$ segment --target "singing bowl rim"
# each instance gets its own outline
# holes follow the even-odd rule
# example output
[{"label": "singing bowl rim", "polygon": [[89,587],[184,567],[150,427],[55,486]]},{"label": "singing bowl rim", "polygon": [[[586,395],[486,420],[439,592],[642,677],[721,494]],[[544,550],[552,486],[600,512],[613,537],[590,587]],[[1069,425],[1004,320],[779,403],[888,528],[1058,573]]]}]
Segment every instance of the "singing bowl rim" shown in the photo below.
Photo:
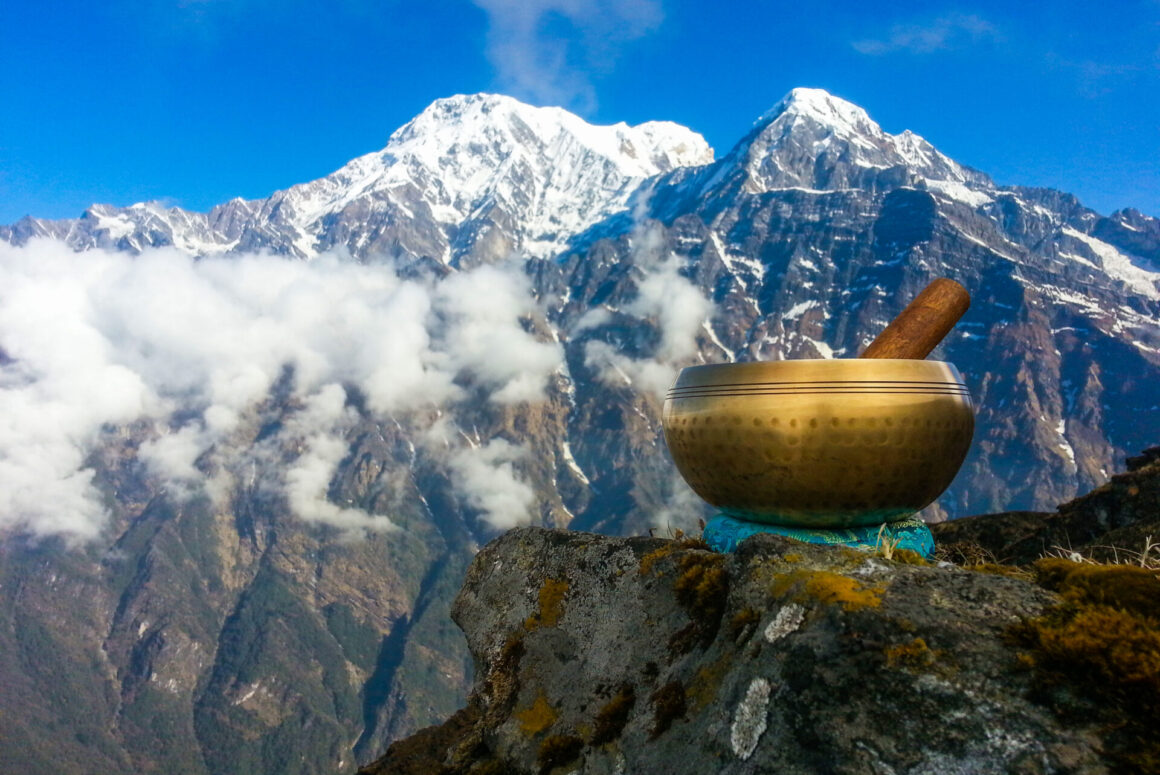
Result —
[{"label": "singing bowl rim", "polygon": [[688,391],[704,388],[761,386],[814,384],[823,389],[831,385],[854,385],[868,387],[891,384],[902,385],[909,389],[930,388],[934,390],[966,389],[961,374],[951,362],[917,359],[795,359],[776,361],[739,362],[697,365],[683,368],[668,395],[675,397]]}]

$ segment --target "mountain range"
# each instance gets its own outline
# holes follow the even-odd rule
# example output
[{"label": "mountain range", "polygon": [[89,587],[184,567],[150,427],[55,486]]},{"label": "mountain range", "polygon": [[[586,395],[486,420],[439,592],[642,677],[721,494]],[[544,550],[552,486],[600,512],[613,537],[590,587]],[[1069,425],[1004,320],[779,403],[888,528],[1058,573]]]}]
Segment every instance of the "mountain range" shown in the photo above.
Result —
[{"label": "mountain range", "polygon": [[[437,392],[444,401],[391,401],[373,378],[348,380],[318,521],[305,520],[288,487],[265,486],[257,471],[304,470],[324,440],[292,429],[320,396],[303,392],[303,364],[291,364],[222,432],[196,449],[194,483],[179,487],[147,457],[184,428],[212,429],[217,421],[205,405],[179,402],[148,420],[107,423],[83,452],[107,520],[84,544],[12,530],[0,546],[0,672],[9,688],[0,698],[0,764],[33,772],[304,772],[351,768],[380,754],[386,743],[461,707],[472,672],[465,647],[446,611],[477,546],[510,524],[530,523],[628,535],[670,525],[692,526],[707,513],[684,488],[666,455],[659,425],[660,402],[678,367],[702,362],[855,356],[932,277],[951,276],[972,292],[973,307],[933,356],[957,364],[978,406],[974,446],[957,480],[926,516],[933,520],[1001,510],[1043,510],[1106,481],[1125,456],[1157,443],[1160,400],[1160,220],[1128,209],[1103,217],[1059,191],[1003,185],[947,157],[914,133],[888,134],[860,108],[817,89],[794,89],[719,160],[697,133],[667,122],[596,127],[558,108],[535,108],[501,95],[441,99],[392,135],[385,149],[354,160],[330,176],[253,201],[233,200],[201,214],[148,202],[123,208],[96,204],[75,220],[24,219],[0,230],[11,251],[59,246],[96,255],[129,253],[148,263],[168,247],[215,266],[260,254],[324,268],[354,265],[430,294],[469,283],[435,314],[443,340],[422,375],[467,347],[481,353]],[[504,299],[479,278],[511,274],[530,303],[513,307],[535,385],[504,363],[512,339],[473,339],[473,304]],[[392,527],[356,541],[341,527],[350,514],[389,518]],[[21,354],[0,338],[0,368],[17,369]],[[396,385],[408,376],[397,370],[380,378]]]}]

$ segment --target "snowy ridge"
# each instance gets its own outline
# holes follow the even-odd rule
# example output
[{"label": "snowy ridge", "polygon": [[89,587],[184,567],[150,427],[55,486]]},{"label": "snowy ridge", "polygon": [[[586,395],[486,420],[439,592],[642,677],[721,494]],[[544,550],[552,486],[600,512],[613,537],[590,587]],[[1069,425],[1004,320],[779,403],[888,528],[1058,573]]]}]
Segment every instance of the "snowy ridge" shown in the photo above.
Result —
[{"label": "snowy ridge", "polygon": [[332,174],[255,201],[232,200],[204,214],[145,202],[124,209],[96,204],[80,220],[49,222],[27,218],[3,236],[21,241],[40,235],[67,239],[76,249],[103,247],[139,251],[149,246],[172,245],[197,256],[234,251],[267,250],[307,259],[339,246],[352,253],[425,255],[448,264],[473,246],[461,243],[497,232],[491,249],[544,257],[562,250],[573,235],[623,210],[644,180],[677,168],[712,163],[714,154],[702,136],[673,122],[595,126],[560,108],[535,108],[506,96],[477,93],[438,100],[392,135],[384,149],[356,158]]},{"label": "snowy ridge", "polygon": [[296,211],[292,221],[302,235],[317,233],[320,220],[368,197],[413,216],[420,210],[442,226],[458,225],[499,208],[521,223],[518,247],[530,255],[547,255],[562,248],[570,236],[626,208],[628,199],[644,179],[681,167],[711,163],[712,151],[700,135],[670,122],[652,122],[633,127],[623,123],[597,127],[562,109],[531,107],[507,96],[480,94],[440,99],[392,135],[385,150],[360,157],[327,178],[292,188],[285,195]]},{"label": "snowy ridge", "polygon": [[943,195],[976,207],[991,201],[991,197],[981,191],[994,190],[994,185],[987,176],[960,165],[936,150],[928,141],[908,130],[894,136],[886,132],[861,108],[819,89],[796,88],[756,121],[754,134],[731,154],[743,162],[748,180],[745,188],[752,193],[797,188],[819,192],[866,187],[866,182],[897,168],[905,168],[915,182],[926,181],[927,187]]}]

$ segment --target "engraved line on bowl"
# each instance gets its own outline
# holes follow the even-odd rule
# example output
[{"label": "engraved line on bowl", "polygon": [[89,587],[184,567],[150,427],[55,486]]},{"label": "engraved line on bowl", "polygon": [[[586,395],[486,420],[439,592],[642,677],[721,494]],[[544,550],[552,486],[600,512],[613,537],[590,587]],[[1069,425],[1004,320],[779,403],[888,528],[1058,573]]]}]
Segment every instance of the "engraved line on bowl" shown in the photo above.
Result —
[{"label": "engraved line on bowl", "polygon": [[670,389],[669,393],[674,395],[695,394],[705,391],[718,391],[722,390],[736,393],[782,391],[795,391],[822,392],[840,390],[878,391],[943,392],[967,392],[968,388],[964,385],[951,383],[920,385],[875,384],[857,383],[837,383],[822,385],[796,384],[792,385],[756,385],[752,386],[708,385],[689,387],[675,387]]},{"label": "engraved line on bowl", "polygon": [[694,393],[669,393],[666,397],[670,400],[690,399],[708,397],[725,397],[814,395],[858,394],[863,395],[924,395],[960,397],[970,399],[970,393],[966,391],[906,390],[887,390],[841,389],[819,390],[778,390],[756,391],[736,391],[710,390]]},{"label": "engraved line on bowl", "polygon": [[723,382],[713,381],[686,387],[712,386],[733,387],[792,385],[860,384],[919,385],[955,385],[963,383],[955,380],[877,380],[839,379],[837,380],[793,380],[750,382]]}]

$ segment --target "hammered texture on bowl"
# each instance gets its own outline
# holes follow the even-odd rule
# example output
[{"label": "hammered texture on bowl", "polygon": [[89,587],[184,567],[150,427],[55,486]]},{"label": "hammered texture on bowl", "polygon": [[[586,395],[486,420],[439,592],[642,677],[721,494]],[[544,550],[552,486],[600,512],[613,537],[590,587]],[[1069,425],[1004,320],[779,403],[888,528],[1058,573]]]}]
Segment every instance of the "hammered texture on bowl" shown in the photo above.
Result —
[{"label": "hammered texture on bowl", "polygon": [[683,371],[665,403],[663,425],[667,443],[680,473],[698,495],[730,515],[756,521],[813,528],[869,525],[906,518],[935,500],[953,480],[970,446],[973,430],[973,410],[968,392],[954,367],[940,361],[865,360],[793,361],[696,367]]}]

